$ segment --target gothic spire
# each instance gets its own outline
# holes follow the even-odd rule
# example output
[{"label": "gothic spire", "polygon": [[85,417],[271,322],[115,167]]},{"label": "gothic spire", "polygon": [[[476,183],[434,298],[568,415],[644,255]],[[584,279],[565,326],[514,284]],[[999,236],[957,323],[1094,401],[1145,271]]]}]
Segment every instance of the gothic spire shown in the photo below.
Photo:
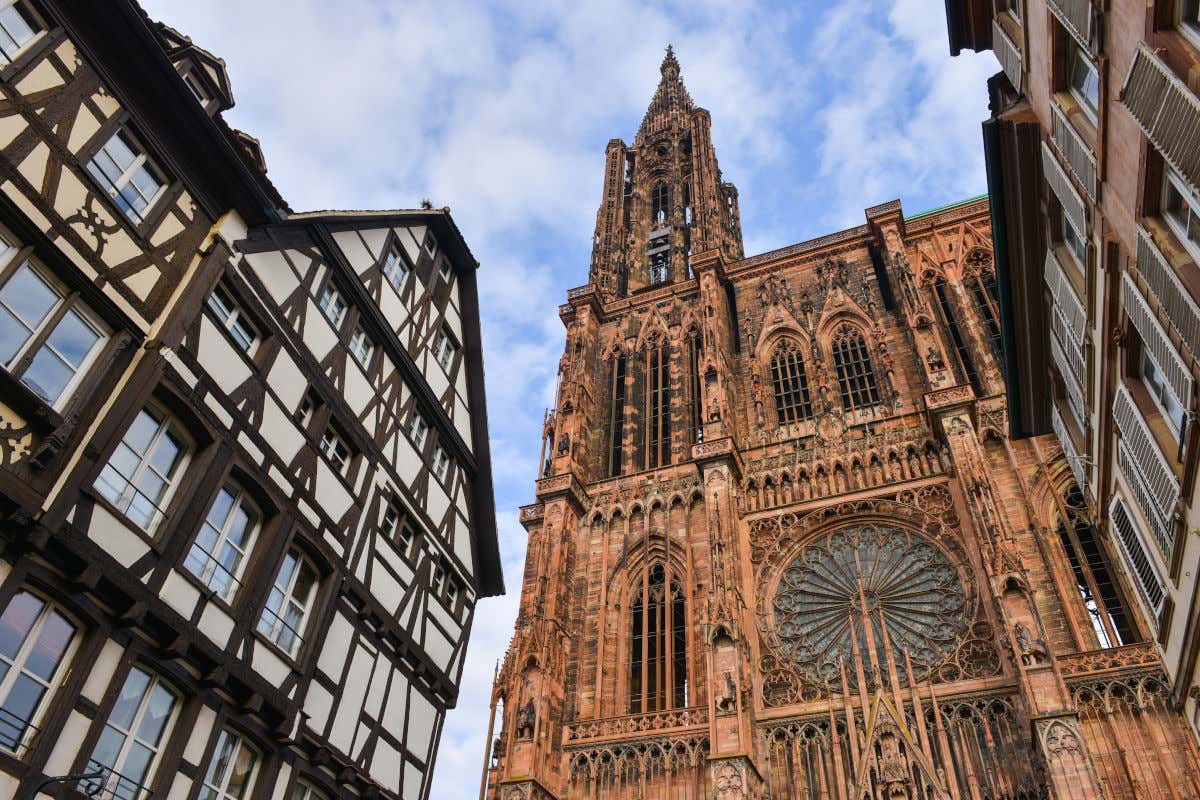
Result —
[{"label": "gothic spire", "polygon": [[661,80],[640,126],[637,139],[641,140],[647,135],[666,128],[677,113],[688,113],[695,107],[682,80],[680,66],[672,47],[669,43],[660,68]]}]

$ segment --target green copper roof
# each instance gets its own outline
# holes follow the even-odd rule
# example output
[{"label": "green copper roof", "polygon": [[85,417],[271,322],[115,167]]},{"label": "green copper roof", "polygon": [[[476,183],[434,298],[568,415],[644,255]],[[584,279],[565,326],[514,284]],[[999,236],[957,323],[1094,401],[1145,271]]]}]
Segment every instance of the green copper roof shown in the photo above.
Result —
[{"label": "green copper roof", "polygon": [[963,200],[954,202],[932,209],[928,210],[912,215],[906,216],[905,220],[911,220],[926,216],[952,208],[972,203],[988,197],[986,193],[981,195]]}]

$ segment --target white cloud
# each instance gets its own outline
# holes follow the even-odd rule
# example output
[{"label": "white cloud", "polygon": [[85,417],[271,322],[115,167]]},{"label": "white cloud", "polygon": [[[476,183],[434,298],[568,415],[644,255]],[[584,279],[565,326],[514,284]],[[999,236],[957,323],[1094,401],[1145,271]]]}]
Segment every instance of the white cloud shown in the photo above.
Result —
[{"label": "white cloud", "polygon": [[493,664],[506,652],[519,596],[526,540],[515,508],[532,500],[543,408],[552,404],[563,329],[556,312],[567,288],[585,283],[606,141],[616,136],[631,142],[656,85],[664,43],[674,43],[692,98],[712,113],[714,143],[726,178],[738,183],[749,254],[860,222],[864,206],[915,192],[944,202],[983,190],[978,123],[986,114],[982,77],[996,69],[988,56],[950,61],[941,14],[922,0],[866,0],[871,8],[767,2],[750,0],[551,0],[531,4],[516,0],[383,3],[366,0],[333,4],[316,0],[142,0],[151,15],[177,27],[227,61],[238,105],[226,117],[262,140],[271,176],[296,209],[414,207],[424,196],[450,208],[479,262],[492,451],[507,596],[483,601],[477,609],[458,707],[448,716],[435,774],[433,800],[473,797],[478,789]]}]

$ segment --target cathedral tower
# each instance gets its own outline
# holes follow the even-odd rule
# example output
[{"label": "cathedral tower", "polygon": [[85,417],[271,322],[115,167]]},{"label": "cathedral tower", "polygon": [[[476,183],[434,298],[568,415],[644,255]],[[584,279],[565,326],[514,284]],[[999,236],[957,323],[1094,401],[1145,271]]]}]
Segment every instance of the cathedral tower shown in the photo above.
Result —
[{"label": "cathedral tower", "polygon": [[1089,509],[1054,438],[1009,440],[989,210],[984,198],[905,218],[898,200],[867,209],[863,225],[759,255],[743,257],[735,188],[720,177],[705,110],[694,107],[669,49],[658,89],[632,146],[610,142],[589,278],[559,309],[566,331],[555,409],[547,414],[535,502],[520,511],[529,539],[517,627],[492,695],[498,726],[485,769],[485,795],[492,800],[519,798],[770,798],[774,800],[991,800],[1200,797],[1194,748],[1167,693],[1143,598],[1124,579],[1121,532]]}]

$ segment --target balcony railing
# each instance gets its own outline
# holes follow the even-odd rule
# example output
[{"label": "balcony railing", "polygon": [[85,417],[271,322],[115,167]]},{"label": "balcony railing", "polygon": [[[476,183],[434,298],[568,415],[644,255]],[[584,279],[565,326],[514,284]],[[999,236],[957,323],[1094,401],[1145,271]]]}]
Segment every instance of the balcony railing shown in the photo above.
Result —
[{"label": "balcony railing", "polygon": [[1171,519],[1164,519],[1156,506],[1152,495],[1134,461],[1134,457],[1129,449],[1123,442],[1119,442],[1117,450],[1117,466],[1132,490],[1133,499],[1149,523],[1153,540],[1164,560],[1170,561],[1175,539],[1173,525]]},{"label": "balcony railing", "polygon": [[1003,70],[1018,94],[1023,93],[1023,67],[1020,49],[1016,45],[1008,36],[999,22],[993,19],[993,50]]},{"label": "balcony railing", "polygon": [[1127,388],[1123,384],[1118,386],[1113,405],[1113,416],[1122,439],[1129,452],[1128,463],[1142,479],[1151,504],[1163,519],[1173,519],[1180,493],[1179,483]]},{"label": "balcony railing", "polygon": [[1079,134],[1057,103],[1051,103],[1052,119],[1052,139],[1056,148],[1062,156],[1068,168],[1084,189],[1090,199],[1095,202],[1097,198],[1097,164],[1090,147]]},{"label": "balcony railing", "polygon": [[1122,301],[1125,312],[1138,332],[1144,345],[1164,374],[1168,382],[1185,409],[1191,407],[1193,384],[1192,374],[1149,307],[1130,274],[1125,272],[1122,281]]},{"label": "balcony railing", "polygon": [[0,707],[0,749],[21,756],[25,750],[29,747],[32,740],[38,733],[38,729],[27,720],[13,713],[7,709]]},{"label": "balcony railing", "polygon": [[1047,143],[1042,142],[1042,156],[1043,174],[1051,190],[1059,201],[1067,218],[1080,236],[1086,235],[1087,228],[1087,209],[1083,200],[1076,191],[1066,173]]},{"label": "balcony railing", "polygon": [[1137,233],[1137,269],[1193,356],[1200,354],[1200,308],[1180,279],[1175,270],[1162,253],[1144,227],[1139,226]]},{"label": "balcony railing", "polygon": [[1121,92],[1121,100],[1141,127],[1150,141],[1169,163],[1194,185],[1200,183],[1200,100],[1145,43],[1139,43]]},{"label": "balcony railing", "polygon": [[85,773],[102,773],[102,777],[89,779],[81,782],[80,787],[87,796],[109,800],[147,800],[153,794],[142,783],[115,771],[106,765],[94,760],[89,760]]},{"label": "balcony railing", "polygon": [[1087,52],[1095,52],[1095,19],[1096,13],[1093,6],[1089,0],[1049,0],[1048,4],[1050,9],[1068,31]]},{"label": "balcony railing", "polygon": [[1089,485],[1087,469],[1083,459],[1080,455],[1061,415],[1057,404],[1051,404],[1051,428],[1059,440],[1066,460],[1079,487],[1086,493]]},{"label": "balcony railing", "polygon": [[1137,580],[1138,587],[1143,598],[1155,618],[1160,611],[1165,594],[1165,589],[1150,554],[1147,552],[1135,522],[1126,509],[1120,495],[1115,495],[1110,505],[1109,514],[1117,540],[1132,572]]},{"label": "balcony railing", "polygon": [[649,731],[658,732],[683,729],[707,725],[708,719],[707,709],[702,706],[694,707],[579,721],[565,725],[565,741],[569,743],[588,739],[636,734],[643,734]]}]

